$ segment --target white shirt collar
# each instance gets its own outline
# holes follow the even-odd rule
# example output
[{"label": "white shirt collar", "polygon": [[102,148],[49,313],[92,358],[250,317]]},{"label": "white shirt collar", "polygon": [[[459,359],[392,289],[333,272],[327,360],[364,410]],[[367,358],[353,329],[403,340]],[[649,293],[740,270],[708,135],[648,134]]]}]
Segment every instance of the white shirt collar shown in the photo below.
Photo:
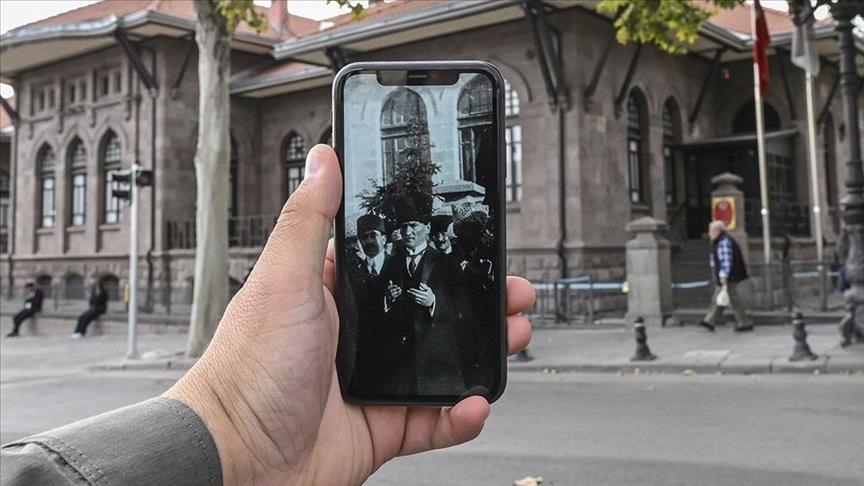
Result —
[{"label": "white shirt collar", "polygon": [[426,242],[423,242],[415,248],[413,252],[409,253],[407,246],[406,249],[406,256],[410,259],[415,257],[425,251],[427,247],[428,246]]},{"label": "white shirt collar", "polygon": [[[376,256],[371,258],[373,266],[375,271],[378,272],[382,269],[385,257],[385,253],[382,249]],[[368,268],[369,258],[371,257],[367,257],[366,263]]]}]

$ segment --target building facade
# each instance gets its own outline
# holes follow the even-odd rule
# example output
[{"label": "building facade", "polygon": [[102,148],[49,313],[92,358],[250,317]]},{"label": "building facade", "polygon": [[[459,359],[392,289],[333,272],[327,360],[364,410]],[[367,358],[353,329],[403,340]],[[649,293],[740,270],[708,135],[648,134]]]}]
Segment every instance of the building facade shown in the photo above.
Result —
[{"label": "building facade", "polygon": [[[476,2],[375,2],[361,21],[339,16],[319,23],[287,15],[284,0],[270,7],[271,32],[238,31],[232,56],[231,155],[229,234],[231,279],[240,282],[255,259],[284,201],[302,180],[305,152],[313,145],[330,141],[330,84],[335,70],[347,61],[382,60],[479,59],[494,63],[506,78],[508,272],[537,280],[588,274],[599,280],[616,280],[624,277],[625,224],[645,215],[668,221],[679,258],[690,258],[688,243],[699,248],[710,214],[710,177],[728,171],[744,177],[750,245],[760,246],[758,168],[755,159],[755,133],[748,7],[722,13],[708,22],[688,55],[672,56],[649,46],[623,46],[615,42],[611,19],[597,14],[589,4],[548,0],[527,3],[483,0]],[[142,190],[140,209],[141,286],[155,306],[189,286],[193,274],[195,198],[194,152],[197,127],[197,54],[192,40],[194,13],[184,2],[168,2],[167,10],[152,10],[151,2],[103,2],[9,32],[0,39],[2,79],[16,87],[15,131],[7,135],[10,154],[0,158],[10,181],[8,236],[0,264],[3,285],[64,283],[64,290],[103,280],[116,287],[128,274],[128,207],[110,197],[110,172],[129,167],[136,160],[156,173],[154,187]],[[791,64],[786,50],[793,25],[785,13],[769,12],[774,47],[769,58],[772,81],[765,99],[771,205],[776,236],[788,235],[799,258],[813,258],[803,72]],[[816,83],[816,105],[819,112],[819,203],[824,209],[823,232],[830,245],[838,234],[846,155],[843,137],[860,135],[845,132],[837,89],[836,43],[829,20],[816,27],[824,65]],[[373,125],[367,133],[373,150],[381,150],[389,134]],[[424,111],[435,113],[434,101],[420,98]]]}]

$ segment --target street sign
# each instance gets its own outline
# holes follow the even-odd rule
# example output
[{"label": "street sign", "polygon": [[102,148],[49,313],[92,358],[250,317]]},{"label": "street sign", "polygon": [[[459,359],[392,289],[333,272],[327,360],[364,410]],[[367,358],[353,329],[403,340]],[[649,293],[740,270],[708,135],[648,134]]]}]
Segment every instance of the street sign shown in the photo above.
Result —
[{"label": "street sign", "polygon": [[127,201],[131,200],[132,195],[131,192],[131,170],[126,170],[122,171],[115,171],[110,174],[111,188],[111,193],[112,197],[122,200]]},{"label": "street sign", "polygon": [[735,230],[737,225],[736,216],[736,206],[734,197],[722,197],[712,197],[712,202],[711,206],[712,210],[712,220],[718,220],[723,222],[727,230]]}]

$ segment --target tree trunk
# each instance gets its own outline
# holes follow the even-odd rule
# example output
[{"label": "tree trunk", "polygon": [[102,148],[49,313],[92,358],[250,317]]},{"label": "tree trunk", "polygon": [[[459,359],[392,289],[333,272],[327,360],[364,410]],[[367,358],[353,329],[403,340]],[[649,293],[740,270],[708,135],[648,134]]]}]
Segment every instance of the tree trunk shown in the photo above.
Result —
[{"label": "tree trunk", "polygon": [[196,246],[193,301],[186,355],[192,357],[200,356],[209,344],[228,301],[228,202],[230,137],[229,133],[230,103],[228,84],[230,72],[230,36],[223,17],[215,10],[215,0],[194,0],[197,14],[196,39],[198,48],[199,102],[197,147],[194,161],[197,185],[196,208]]}]

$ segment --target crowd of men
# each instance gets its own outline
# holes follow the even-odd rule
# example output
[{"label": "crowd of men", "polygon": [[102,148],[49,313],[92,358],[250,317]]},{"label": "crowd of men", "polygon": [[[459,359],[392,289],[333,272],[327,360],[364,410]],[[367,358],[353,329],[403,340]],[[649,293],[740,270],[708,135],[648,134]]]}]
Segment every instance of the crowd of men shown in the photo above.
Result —
[{"label": "crowd of men", "polygon": [[500,370],[500,337],[495,267],[493,232],[490,218],[485,210],[468,205],[454,209],[455,218],[450,215],[425,216],[419,211],[401,210],[390,232],[383,218],[367,213],[356,220],[357,235],[348,239],[346,261],[348,303],[343,306],[343,323],[350,322],[349,339],[356,343],[356,354],[349,358],[355,367],[349,385],[355,395],[373,399],[387,399],[414,395],[431,396],[461,395],[473,387],[472,393],[480,393],[492,386]]}]

